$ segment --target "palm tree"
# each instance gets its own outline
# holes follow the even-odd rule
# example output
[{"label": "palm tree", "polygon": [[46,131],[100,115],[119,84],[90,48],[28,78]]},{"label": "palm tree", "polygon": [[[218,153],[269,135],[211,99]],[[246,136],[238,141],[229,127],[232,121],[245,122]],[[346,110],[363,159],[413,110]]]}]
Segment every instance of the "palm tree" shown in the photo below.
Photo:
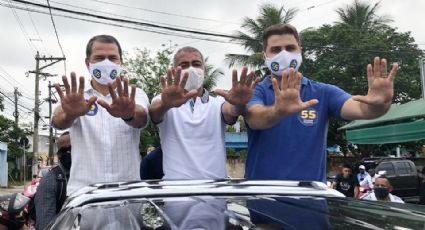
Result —
[{"label": "palm tree", "polygon": [[229,67],[246,65],[252,68],[259,70],[263,65],[262,44],[262,39],[263,31],[268,27],[272,25],[289,23],[295,16],[298,10],[294,8],[290,8],[286,11],[283,6],[279,7],[272,4],[264,4],[259,7],[260,15],[256,19],[245,17],[241,26],[247,32],[239,31],[235,32],[236,39],[232,39],[232,41],[241,43],[242,45],[249,54],[225,54],[225,61],[228,63]]},{"label": "palm tree", "polygon": [[355,0],[353,4],[348,5],[344,8],[339,8],[335,11],[338,13],[340,21],[337,24],[349,26],[354,29],[361,31],[367,31],[372,30],[385,25],[393,21],[389,16],[378,16],[376,13],[380,7],[379,2],[373,5],[369,5],[366,3],[361,3],[357,0]]},{"label": "palm tree", "polygon": [[221,69],[217,68],[216,67],[215,69],[213,65],[208,63],[208,58],[207,56],[204,60],[205,72],[205,77],[203,86],[207,91],[212,92],[213,88],[217,85],[218,78],[223,75],[224,75],[224,73]]}]

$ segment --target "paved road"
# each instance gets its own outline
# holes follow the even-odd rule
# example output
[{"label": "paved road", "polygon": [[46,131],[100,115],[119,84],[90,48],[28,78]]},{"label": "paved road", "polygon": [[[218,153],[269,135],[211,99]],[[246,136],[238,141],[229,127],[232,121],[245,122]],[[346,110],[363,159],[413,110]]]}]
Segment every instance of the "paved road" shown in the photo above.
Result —
[{"label": "paved road", "polygon": [[0,195],[5,195],[15,193],[24,191],[23,190],[24,186],[16,186],[12,188],[0,188]]}]

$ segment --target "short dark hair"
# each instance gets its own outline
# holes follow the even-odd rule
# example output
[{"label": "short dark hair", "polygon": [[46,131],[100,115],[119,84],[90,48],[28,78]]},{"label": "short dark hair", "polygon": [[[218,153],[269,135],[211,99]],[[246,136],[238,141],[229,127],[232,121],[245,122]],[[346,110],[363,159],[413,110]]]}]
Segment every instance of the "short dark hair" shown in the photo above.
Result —
[{"label": "short dark hair", "polygon": [[351,170],[352,170],[352,169],[351,165],[347,164],[345,164],[344,163],[343,168],[347,168]]},{"label": "short dark hair", "polygon": [[193,47],[189,46],[184,46],[186,47],[181,47],[183,48],[178,49],[173,58],[173,66],[176,67],[177,67],[176,59],[179,54],[183,52],[196,52],[200,54],[202,61],[202,63],[204,63],[204,59],[202,53],[197,49]]},{"label": "short dark hair", "polygon": [[292,35],[294,36],[298,44],[301,45],[301,44],[298,32],[297,32],[296,28],[289,24],[276,24],[266,28],[263,33],[262,41],[263,43],[263,51],[265,51],[267,47],[268,43],[268,38],[272,36],[273,35],[283,35],[287,34]]},{"label": "short dark hair", "polygon": [[117,45],[121,61],[122,61],[122,50],[120,44],[116,38],[110,35],[99,35],[92,37],[88,42],[86,48],[86,60],[87,58],[88,60],[92,53],[92,49],[94,42],[109,43],[114,43]]}]

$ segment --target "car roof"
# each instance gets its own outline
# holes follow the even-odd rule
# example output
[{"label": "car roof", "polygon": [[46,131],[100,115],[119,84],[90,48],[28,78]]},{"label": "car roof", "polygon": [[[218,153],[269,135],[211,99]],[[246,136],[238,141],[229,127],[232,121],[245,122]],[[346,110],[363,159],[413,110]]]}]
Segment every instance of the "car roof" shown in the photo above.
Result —
[{"label": "car roof", "polygon": [[129,197],[154,197],[177,196],[181,195],[186,196],[212,194],[220,195],[218,194],[263,195],[269,194],[280,195],[302,195],[332,197],[344,197],[344,195],[335,190],[328,188],[325,184],[320,182],[300,181],[249,180],[241,179],[227,179],[223,180],[174,180],[166,181],[158,180],[112,183],[100,183],[91,185],[80,190],[70,196],[64,206],[75,207],[80,206],[93,201],[114,199],[118,197],[124,198]]},{"label": "car roof", "polygon": [[385,157],[374,157],[370,158],[363,158],[359,164],[366,164],[371,163],[378,164],[382,162],[393,161],[391,162],[404,161],[413,162],[410,160],[405,158],[401,158]]},{"label": "car roof", "polygon": [[384,203],[368,201],[357,201],[350,198],[346,198],[340,193],[327,187],[320,182],[278,181],[212,180],[203,180],[199,181],[152,181],[96,184],[85,188],[72,195],[58,217],[51,225],[51,229],[68,229],[72,226],[84,229],[96,229],[110,227],[106,229],[261,229],[384,229],[396,226],[405,229],[417,229],[425,226],[425,208],[408,204]]}]

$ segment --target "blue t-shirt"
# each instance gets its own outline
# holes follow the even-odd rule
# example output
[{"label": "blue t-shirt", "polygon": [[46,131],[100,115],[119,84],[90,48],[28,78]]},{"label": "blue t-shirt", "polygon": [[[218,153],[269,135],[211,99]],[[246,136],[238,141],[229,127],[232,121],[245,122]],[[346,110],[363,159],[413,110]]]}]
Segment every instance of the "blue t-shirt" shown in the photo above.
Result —
[{"label": "blue t-shirt", "polygon": [[[343,104],[352,96],[339,88],[332,85],[316,82],[304,77],[302,78],[300,95],[302,101],[306,101],[317,98],[320,102],[316,105],[293,115],[281,119],[274,127],[262,130],[257,130],[251,129],[248,125],[248,152],[245,175],[246,179],[263,179],[319,181],[326,182],[326,149],[328,125],[328,121],[330,117],[340,118],[341,109]],[[257,104],[268,106],[274,105],[275,97],[270,76],[268,76],[256,87],[255,92],[251,100],[248,104],[248,108]]]}]

